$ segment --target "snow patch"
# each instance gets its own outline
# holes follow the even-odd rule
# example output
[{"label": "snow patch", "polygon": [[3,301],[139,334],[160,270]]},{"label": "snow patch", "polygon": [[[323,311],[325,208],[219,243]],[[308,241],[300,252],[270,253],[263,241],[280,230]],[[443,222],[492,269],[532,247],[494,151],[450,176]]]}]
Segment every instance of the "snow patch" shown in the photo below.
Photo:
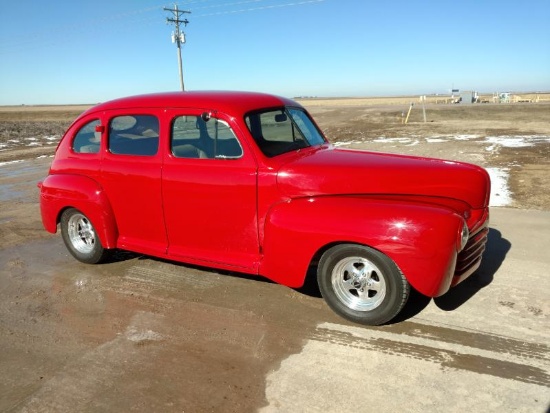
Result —
[{"label": "snow patch", "polygon": [[522,137],[518,136],[516,137],[503,136],[493,137],[487,137],[485,141],[488,143],[492,144],[491,149],[496,145],[504,147],[512,148],[527,147],[534,146],[534,143],[528,142]]},{"label": "snow patch", "polygon": [[126,336],[127,339],[134,342],[141,343],[149,341],[161,341],[164,337],[160,334],[151,330],[142,331],[138,331],[132,327],[127,331]]},{"label": "snow patch", "polygon": [[374,142],[381,143],[409,143],[413,141],[411,140],[413,139],[404,137],[400,138],[387,138],[382,136],[373,140]]},{"label": "snow patch", "polygon": [[10,161],[0,162],[0,167],[2,166],[18,163],[24,162],[24,160],[12,160],[14,161]]},{"label": "snow patch", "polygon": [[477,139],[480,137],[477,135],[470,135],[464,134],[466,135],[455,135],[452,137],[456,140],[470,140]]},{"label": "snow patch", "polygon": [[511,204],[512,200],[511,193],[508,186],[509,169],[497,168],[485,168],[489,174],[491,179],[491,183],[490,206],[496,207],[497,206],[507,206]]},{"label": "snow patch", "polygon": [[351,142],[349,141],[345,142],[334,142],[333,145],[335,147],[347,146],[351,145]]},{"label": "snow patch", "polygon": [[489,143],[493,145],[492,148],[496,145],[503,147],[514,148],[527,147],[531,147],[537,144],[542,143],[550,143],[550,137],[541,135],[513,136],[508,136],[489,136],[485,138],[485,142]]},{"label": "snow patch", "polygon": [[333,143],[333,145],[334,147],[347,146],[354,144],[360,144],[365,142],[359,141],[346,141],[344,142],[337,142]]}]

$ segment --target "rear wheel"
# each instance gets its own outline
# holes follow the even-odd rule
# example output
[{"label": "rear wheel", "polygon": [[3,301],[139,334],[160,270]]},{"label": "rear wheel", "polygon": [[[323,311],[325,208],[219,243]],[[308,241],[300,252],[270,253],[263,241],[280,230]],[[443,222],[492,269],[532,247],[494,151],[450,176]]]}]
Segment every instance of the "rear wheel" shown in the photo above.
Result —
[{"label": "rear wheel", "polygon": [[66,246],[71,254],[78,260],[85,263],[93,264],[98,263],[106,259],[109,251],[103,248],[91,221],[81,212],[73,208],[69,208],[63,212],[60,222],[62,237]]},{"label": "rear wheel", "polygon": [[378,325],[388,322],[397,315],[404,306],[409,296],[410,286],[397,266],[389,257],[378,251],[365,246],[353,244],[342,244],[333,247],[326,251],[322,256],[318,266],[317,278],[320,290],[328,305],[337,313],[348,320],[367,325]]}]

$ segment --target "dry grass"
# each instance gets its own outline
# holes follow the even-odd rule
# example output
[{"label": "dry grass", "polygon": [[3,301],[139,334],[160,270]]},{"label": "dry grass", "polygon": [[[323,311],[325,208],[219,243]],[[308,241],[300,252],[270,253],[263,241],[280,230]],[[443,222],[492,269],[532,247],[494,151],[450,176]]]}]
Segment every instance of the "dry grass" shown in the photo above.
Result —
[{"label": "dry grass", "polygon": [[411,111],[408,124],[403,123],[408,110],[408,105],[356,105],[332,104],[310,106],[309,102],[302,102],[314,116],[331,141],[347,141],[383,137],[396,137],[417,135],[421,136],[474,134],[480,136],[527,135],[543,135],[550,136],[550,103],[529,104],[437,105],[426,105],[426,122],[424,122],[422,107],[415,105]]},{"label": "dry grass", "polygon": [[[489,148],[484,142],[486,136],[511,137],[529,135],[550,136],[550,102],[499,104],[437,104],[428,102],[425,106],[427,122],[424,122],[422,106],[415,102],[407,125],[402,122],[411,102],[416,97],[402,97],[384,98],[371,98],[305,99],[299,100],[313,115],[320,126],[332,142],[344,143],[354,148],[460,160],[479,164],[486,167],[506,168],[510,173],[509,186],[514,195],[514,206],[550,210],[550,193],[546,190],[550,185],[550,143],[544,139],[531,147]],[[53,154],[59,138],[74,119],[90,106],[87,105],[68,106],[22,106],[0,107],[0,162],[23,159],[32,159],[40,156]],[[452,136],[469,135],[476,137],[465,141],[444,138],[444,143],[432,144],[427,141],[435,136]],[[390,143],[381,137],[398,139]]]},{"label": "dry grass", "polygon": [[[440,134],[475,134],[480,136],[527,135],[537,134],[550,136],[550,103],[483,104],[465,105],[446,105],[431,103],[425,105],[427,122],[423,121],[422,105],[415,104],[411,111],[408,124],[403,124],[412,97],[379,97],[368,98],[301,99],[300,101],[313,115],[330,140],[334,142],[373,139],[380,137],[424,136],[432,136]],[[52,137],[60,138],[65,130],[78,115],[90,107],[90,105],[67,105],[63,106],[8,106],[0,107],[0,161],[35,155],[41,146],[48,155],[56,147]]]},{"label": "dry grass", "polygon": [[69,123],[73,120],[80,114],[92,106],[92,105],[46,105],[42,106],[0,106],[0,121],[14,121],[18,122],[23,121],[63,121]]},{"label": "dry grass", "polygon": [[[394,105],[409,106],[412,102],[416,105],[421,104],[420,96],[396,96],[394,97],[368,97],[348,98],[344,97],[340,98],[297,98],[296,100],[306,107],[328,106],[375,106]],[[533,103],[539,103],[550,102],[550,93],[520,93],[511,95],[511,104],[517,104],[516,102],[524,100],[528,100]],[[452,103],[450,96],[444,96],[426,95],[425,105]],[[480,100],[493,103],[493,94],[481,94]]]}]

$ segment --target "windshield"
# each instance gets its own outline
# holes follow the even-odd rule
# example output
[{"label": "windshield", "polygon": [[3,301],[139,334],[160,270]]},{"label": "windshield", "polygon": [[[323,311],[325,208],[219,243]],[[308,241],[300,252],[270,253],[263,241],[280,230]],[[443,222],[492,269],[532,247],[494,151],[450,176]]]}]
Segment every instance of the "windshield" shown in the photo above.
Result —
[{"label": "windshield", "polygon": [[320,145],[326,143],[322,135],[305,111],[297,108],[287,107],[278,109],[272,109],[250,113],[245,117],[245,121],[252,135],[259,147],[266,156],[271,157],[306,147]]}]

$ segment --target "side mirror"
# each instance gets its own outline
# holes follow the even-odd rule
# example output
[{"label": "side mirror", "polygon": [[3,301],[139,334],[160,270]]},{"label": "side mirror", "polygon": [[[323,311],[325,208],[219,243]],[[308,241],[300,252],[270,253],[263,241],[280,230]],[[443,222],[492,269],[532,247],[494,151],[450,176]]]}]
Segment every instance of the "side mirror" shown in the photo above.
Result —
[{"label": "side mirror", "polygon": [[277,122],[278,123],[287,121],[288,118],[286,114],[283,113],[275,115],[275,122]]}]

